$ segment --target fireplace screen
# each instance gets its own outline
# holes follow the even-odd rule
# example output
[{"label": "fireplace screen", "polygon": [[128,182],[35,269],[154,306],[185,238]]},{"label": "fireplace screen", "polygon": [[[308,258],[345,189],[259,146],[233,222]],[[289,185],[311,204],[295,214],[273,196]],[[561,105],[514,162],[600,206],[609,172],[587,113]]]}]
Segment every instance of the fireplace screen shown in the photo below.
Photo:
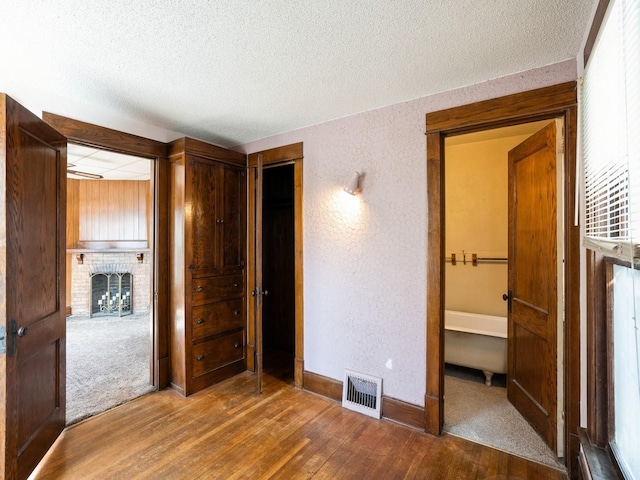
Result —
[{"label": "fireplace screen", "polygon": [[131,273],[125,272],[95,272],[90,274],[91,278],[91,317],[98,316],[124,316],[132,313],[132,277]]}]

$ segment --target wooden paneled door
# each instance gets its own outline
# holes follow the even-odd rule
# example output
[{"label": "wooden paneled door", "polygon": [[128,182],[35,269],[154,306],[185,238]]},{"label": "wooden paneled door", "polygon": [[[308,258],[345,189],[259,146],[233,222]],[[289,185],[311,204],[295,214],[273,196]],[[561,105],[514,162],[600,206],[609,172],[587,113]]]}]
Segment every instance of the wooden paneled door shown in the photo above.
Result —
[{"label": "wooden paneled door", "polygon": [[558,305],[557,230],[556,121],[552,122],[509,152],[509,251],[508,282],[509,286],[508,343],[508,397],[511,402],[542,437],[553,451],[557,453],[557,329]]},{"label": "wooden paneled door", "polygon": [[0,283],[0,324],[6,331],[6,351],[0,354],[0,456],[0,477],[15,480],[26,479],[65,427],[65,355],[66,333],[65,326],[66,138],[7,96],[0,93],[0,160],[3,197],[0,201],[2,212],[2,239],[7,247],[1,249],[0,267],[3,271]]}]

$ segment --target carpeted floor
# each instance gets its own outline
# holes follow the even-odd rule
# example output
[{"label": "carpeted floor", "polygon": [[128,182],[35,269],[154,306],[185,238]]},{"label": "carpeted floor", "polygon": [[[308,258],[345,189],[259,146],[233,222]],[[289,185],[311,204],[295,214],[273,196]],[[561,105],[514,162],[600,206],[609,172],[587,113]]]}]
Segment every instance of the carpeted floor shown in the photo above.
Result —
[{"label": "carpeted floor", "polygon": [[103,317],[73,316],[67,317],[67,383],[66,420],[68,425],[109,409],[154,390],[150,382],[150,352],[151,342],[149,314],[134,314],[122,317]]},{"label": "carpeted floor", "polygon": [[[557,468],[565,469],[561,462],[507,399],[506,387],[500,386],[487,387],[484,383],[484,376],[481,371],[476,372],[465,369],[451,368],[447,365],[445,380],[445,423],[444,430],[456,435]],[[504,384],[502,377],[497,377],[495,383]]]}]

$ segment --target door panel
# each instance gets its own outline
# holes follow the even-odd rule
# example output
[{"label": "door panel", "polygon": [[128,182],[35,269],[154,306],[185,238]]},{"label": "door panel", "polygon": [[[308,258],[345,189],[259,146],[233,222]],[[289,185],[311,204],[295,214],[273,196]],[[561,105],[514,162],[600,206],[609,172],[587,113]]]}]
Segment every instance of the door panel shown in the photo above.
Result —
[{"label": "door panel", "polygon": [[29,475],[65,426],[65,409],[66,261],[66,139],[6,95],[0,95],[2,123],[0,145],[4,146],[2,161],[6,175],[6,202],[3,214],[6,220],[6,268],[6,281],[1,294],[6,296],[6,311],[1,319],[8,331],[6,360],[5,395],[1,400],[6,410],[4,437],[4,478],[23,479]]},{"label": "door panel", "polygon": [[509,268],[509,288],[512,293],[509,321],[509,347],[508,398],[542,437],[553,451],[557,451],[556,411],[557,393],[557,286],[556,149],[556,123],[552,122],[509,152]]}]

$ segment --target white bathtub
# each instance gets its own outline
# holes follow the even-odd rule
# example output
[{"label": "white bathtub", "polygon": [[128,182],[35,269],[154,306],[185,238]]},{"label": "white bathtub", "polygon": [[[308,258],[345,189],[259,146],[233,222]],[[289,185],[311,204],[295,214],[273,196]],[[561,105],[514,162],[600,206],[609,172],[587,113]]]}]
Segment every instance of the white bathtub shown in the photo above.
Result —
[{"label": "white bathtub", "polygon": [[482,370],[485,375],[487,385],[491,385],[491,379],[494,373],[507,373],[507,318],[503,317],[455,311],[445,309],[445,362],[456,365]]}]

